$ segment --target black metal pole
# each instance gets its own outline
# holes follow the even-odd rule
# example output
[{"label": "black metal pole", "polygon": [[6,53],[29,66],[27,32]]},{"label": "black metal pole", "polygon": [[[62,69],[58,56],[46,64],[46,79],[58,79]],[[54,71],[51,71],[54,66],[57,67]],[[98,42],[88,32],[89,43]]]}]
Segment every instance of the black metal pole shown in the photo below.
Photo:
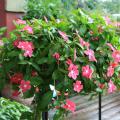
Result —
[{"label": "black metal pole", "polygon": [[99,120],[101,120],[101,93],[99,93]]},{"label": "black metal pole", "polygon": [[48,112],[42,112],[42,120],[48,120]]}]

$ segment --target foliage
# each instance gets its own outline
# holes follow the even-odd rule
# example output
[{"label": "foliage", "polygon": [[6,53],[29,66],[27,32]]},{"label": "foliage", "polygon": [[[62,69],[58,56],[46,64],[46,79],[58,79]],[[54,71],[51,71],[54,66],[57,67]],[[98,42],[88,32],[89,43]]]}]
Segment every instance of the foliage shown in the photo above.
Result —
[{"label": "foliage", "polygon": [[1,37],[6,30],[6,27],[1,27],[0,30],[0,35]]},{"label": "foliage", "polygon": [[115,14],[119,14],[120,12],[120,6],[119,8],[120,4],[120,0],[113,0],[111,1],[106,1],[102,4],[103,8],[107,10],[108,13]]},{"label": "foliage", "polygon": [[[62,18],[59,15],[59,19],[54,16],[50,17],[53,19],[47,20],[50,15],[46,16],[46,20],[40,19],[34,19],[25,21],[19,20],[15,22],[16,28],[15,30],[11,32],[11,37],[7,39],[3,38],[4,45],[2,48],[1,54],[0,61],[2,65],[0,69],[1,72],[0,79],[4,79],[13,84],[13,89],[18,91],[18,95],[21,94],[25,98],[34,97],[34,103],[36,114],[40,111],[47,111],[52,108],[57,108],[56,114],[54,119],[60,118],[58,117],[65,113],[66,109],[71,111],[75,111],[75,104],[69,101],[64,101],[74,94],[92,94],[96,95],[100,92],[112,92],[119,88],[120,83],[119,74],[120,67],[118,63],[120,62],[120,57],[116,58],[117,55],[120,56],[118,51],[114,49],[120,49],[118,45],[119,41],[119,38],[116,34],[113,26],[107,24],[103,17],[96,15],[89,15],[79,9],[71,12]],[[109,48],[110,45],[107,46],[107,43],[111,43],[114,46]],[[73,108],[69,107],[71,103]],[[115,61],[116,65],[112,66]]]},{"label": "foliage", "polygon": [[119,14],[120,2],[120,0],[108,0],[104,1],[100,0],[73,0],[75,1],[71,0],[56,0],[58,1],[52,0],[27,0],[27,4],[26,11],[25,19],[31,19],[35,17],[36,18],[42,18],[44,16],[50,17],[53,16],[57,18],[57,17],[70,12],[66,12],[69,11],[72,9],[81,8],[86,11],[88,12],[92,12],[94,11],[98,12],[102,14]]},{"label": "foliage", "polygon": [[27,107],[21,104],[14,101],[10,101],[10,100],[4,98],[0,98],[0,120],[20,120],[20,116],[21,117],[23,113],[27,112],[31,113],[31,112],[30,108]]},{"label": "foliage", "polygon": [[120,9],[119,5],[120,7],[120,0],[105,0],[107,1],[95,0],[96,1],[92,0],[85,0],[85,5],[89,6],[87,7],[94,11],[100,11],[102,13],[103,12],[105,14],[119,14]]},{"label": "foliage", "polygon": [[62,4],[61,0],[56,0],[58,1],[54,0],[28,0],[27,3],[26,12],[26,16],[25,14],[24,19],[40,18],[43,18],[44,16],[48,16],[46,17],[51,18],[53,16],[57,18],[59,15],[62,15],[60,8],[62,9],[63,8],[63,4]]}]

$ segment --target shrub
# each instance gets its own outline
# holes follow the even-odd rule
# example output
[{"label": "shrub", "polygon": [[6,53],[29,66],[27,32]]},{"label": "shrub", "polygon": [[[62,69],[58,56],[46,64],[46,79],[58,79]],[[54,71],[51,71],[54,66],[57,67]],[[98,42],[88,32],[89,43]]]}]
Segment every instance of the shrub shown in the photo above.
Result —
[{"label": "shrub", "polygon": [[70,111],[74,112],[76,107],[74,102],[70,101],[69,97],[74,94],[89,94],[96,95],[100,93],[106,92],[111,93],[119,89],[119,81],[120,83],[119,74],[119,70],[120,54],[118,42],[119,38],[115,33],[114,27],[110,26],[108,20],[106,21],[100,16],[96,15],[90,16],[83,12],[79,9],[74,11],[70,13],[64,17],[57,19],[53,17],[51,20],[47,20],[37,19],[33,19],[29,21],[18,20],[15,22],[16,28],[11,34],[10,38],[3,39],[4,45],[2,48],[0,60],[1,62],[1,72],[0,79],[5,80],[9,82],[13,85],[13,89],[15,90],[14,95],[22,95],[26,98],[34,96],[34,103],[36,114],[40,111],[47,111],[52,108],[57,108],[56,113],[53,119],[61,119],[66,111]]},{"label": "shrub", "polygon": [[30,108],[27,107],[21,104],[14,101],[10,101],[10,100],[4,98],[0,98],[0,119],[3,120],[20,120],[20,116],[21,117],[23,113],[28,112],[30,113],[31,112]]},{"label": "shrub", "polygon": [[62,15],[60,8],[61,9],[63,10],[63,5],[61,1],[62,0],[56,0],[58,1],[54,0],[50,1],[52,0],[43,0],[45,1],[39,0],[29,0],[27,1],[26,12],[26,16],[25,14],[24,19],[28,19],[39,18],[44,18],[42,17],[46,16],[50,18],[53,16],[57,18],[59,15]]}]

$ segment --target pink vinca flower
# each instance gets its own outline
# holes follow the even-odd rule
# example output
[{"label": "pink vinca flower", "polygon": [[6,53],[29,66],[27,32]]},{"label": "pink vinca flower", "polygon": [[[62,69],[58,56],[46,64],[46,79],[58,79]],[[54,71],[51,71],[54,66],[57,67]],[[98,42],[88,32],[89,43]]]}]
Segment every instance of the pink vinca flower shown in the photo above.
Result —
[{"label": "pink vinca flower", "polygon": [[33,34],[33,30],[32,27],[31,27],[28,25],[24,27],[23,30],[23,31],[27,31],[29,34]]},{"label": "pink vinca flower", "polygon": [[71,59],[67,59],[66,62],[67,65],[73,64]]},{"label": "pink vinca flower", "polygon": [[24,20],[18,19],[17,18],[16,23],[20,25],[21,24],[26,24],[26,21]]},{"label": "pink vinca flower", "polygon": [[114,60],[114,62],[120,62],[120,50],[115,50],[114,52],[113,50],[112,57]]},{"label": "pink vinca flower", "polygon": [[81,92],[82,88],[83,90],[83,86],[81,82],[82,81],[78,81],[78,80],[73,84],[74,88],[74,91],[79,92],[77,93]]},{"label": "pink vinca flower", "polygon": [[115,51],[115,48],[111,45],[113,44],[107,43],[107,47],[108,45],[112,51]]},{"label": "pink vinca flower", "polygon": [[103,89],[105,86],[105,84],[101,83],[98,84],[99,88]]},{"label": "pink vinca flower", "polygon": [[60,58],[60,54],[56,52],[56,53],[53,54],[53,57],[57,60],[61,59]]},{"label": "pink vinca flower", "polygon": [[76,110],[76,106],[75,103],[68,99],[66,100],[66,104],[62,107],[73,112]]},{"label": "pink vinca flower", "polygon": [[4,44],[2,40],[0,40],[0,46],[3,46]]},{"label": "pink vinca flower", "polygon": [[12,92],[12,96],[14,97],[18,97],[20,95],[20,91],[16,90]]},{"label": "pink vinca flower", "polygon": [[90,45],[88,42],[86,42],[81,38],[80,37],[79,41],[81,45],[82,46],[84,47],[85,46],[88,50]]},{"label": "pink vinca flower", "polygon": [[17,47],[25,51],[24,54],[25,57],[28,57],[26,56],[31,57],[34,49],[34,46],[32,42],[24,41],[20,41],[18,46]]},{"label": "pink vinca flower", "polygon": [[89,60],[89,61],[93,61],[97,62],[97,61],[94,55],[94,51],[90,49],[86,50],[84,52],[87,56],[88,54]]},{"label": "pink vinca flower", "polygon": [[28,50],[24,52],[24,56],[27,57],[32,57],[32,55],[33,51],[31,50],[32,51]]},{"label": "pink vinca flower", "polygon": [[59,30],[58,32],[65,41],[68,41],[68,37],[65,32],[63,32]]},{"label": "pink vinca flower", "polygon": [[107,16],[105,16],[105,21],[107,25],[111,24],[111,21],[109,17]]},{"label": "pink vinca flower", "polygon": [[32,78],[33,77],[38,76],[38,75],[37,71],[34,71],[34,69],[31,73]]},{"label": "pink vinca flower", "polygon": [[23,41],[21,40],[16,40],[13,42],[13,46],[16,47],[20,44],[18,43]]},{"label": "pink vinca flower", "polygon": [[16,73],[10,77],[10,79],[11,83],[20,84],[20,83],[23,79],[23,74],[21,73]]},{"label": "pink vinca flower", "polygon": [[110,63],[110,67],[111,65],[114,69],[115,68],[119,65],[117,62],[114,62]]},{"label": "pink vinca flower", "polygon": [[79,67],[73,64],[70,64],[69,68],[68,69],[69,73],[68,74],[69,77],[75,80],[79,74],[78,68]]},{"label": "pink vinca flower", "polygon": [[110,80],[108,84],[109,89],[108,87],[108,93],[112,93],[113,92],[117,90],[115,89],[117,89],[112,80]]},{"label": "pink vinca flower", "polygon": [[111,66],[109,66],[107,70],[107,77],[112,77],[114,73],[114,68]]},{"label": "pink vinca flower", "polygon": [[82,69],[82,76],[86,78],[91,79],[92,78],[92,74],[93,72],[89,65],[85,65],[87,66],[83,66]]},{"label": "pink vinca flower", "polygon": [[85,46],[86,42],[81,38],[80,37],[79,41],[82,46]]},{"label": "pink vinca flower", "polygon": [[21,92],[25,92],[29,90],[30,89],[31,89],[30,81],[26,81],[22,80],[20,85],[19,88],[23,91]]}]

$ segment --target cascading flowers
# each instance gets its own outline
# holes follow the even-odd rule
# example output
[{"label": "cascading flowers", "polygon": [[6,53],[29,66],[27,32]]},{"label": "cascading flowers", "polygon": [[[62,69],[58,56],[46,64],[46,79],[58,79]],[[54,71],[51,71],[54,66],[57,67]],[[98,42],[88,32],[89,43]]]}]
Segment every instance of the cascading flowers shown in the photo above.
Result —
[{"label": "cascading flowers", "polygon": [[96,17],[91,18],[84,14],[79,9],[76,13],[72,13],[69,18],[64,19],[59,22],[54,22],[57,20],[53,20],[41,19],[39,20],[35,19],[28,22],[24,20],[18,19],[16,22],[16,29],[17,30],[13,31],[14,36],[15,37],[11,36],[11,40],[5,41],[1,54],[1,58],[2,70],[1,69],[2,74],[0,75],[1,79],[6,78],[5,79],[10,81],[11,84],[13,84],[13,96],[19,96],[20,94],[24,95],[28,94],[29,97],[34,97],[36,109],[41,111],[45,111],[51,108],[56,108],[56,114],[63,114],[67,111],[72,111],[73,113],[76,109],[76,104],[70,98],[71,95],[76,94],[87,94],[92,92],[96,93],[105,91],[111,93],[115,91],[120,87],[118,83],[119,81],[119,76],[120,50],[117,49],[116,42],[118,38],[109,25],[110,24],[106,25],[104,19]]}]

